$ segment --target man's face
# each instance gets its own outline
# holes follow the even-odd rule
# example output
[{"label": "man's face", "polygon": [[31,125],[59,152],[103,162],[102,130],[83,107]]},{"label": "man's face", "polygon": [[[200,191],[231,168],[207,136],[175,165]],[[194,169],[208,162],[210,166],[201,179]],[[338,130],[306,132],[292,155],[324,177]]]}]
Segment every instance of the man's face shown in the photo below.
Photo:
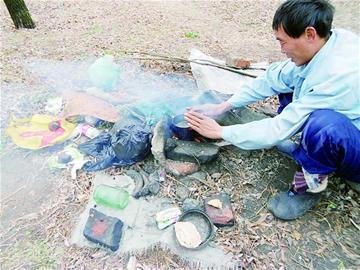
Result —
[{"label": "man's face", "polygon": [[308,40],[304,32],[299,38],[293,38],[286,34],[286,33],[281,25],[279,29],[275,30],[275,37],[280,43],[281,48],[281,52],[283,53],[294,62],[296,66],[300,66],[305,64],[311,60],[312,56],[310,52],[309,53],[310,49],[309,45]]}]

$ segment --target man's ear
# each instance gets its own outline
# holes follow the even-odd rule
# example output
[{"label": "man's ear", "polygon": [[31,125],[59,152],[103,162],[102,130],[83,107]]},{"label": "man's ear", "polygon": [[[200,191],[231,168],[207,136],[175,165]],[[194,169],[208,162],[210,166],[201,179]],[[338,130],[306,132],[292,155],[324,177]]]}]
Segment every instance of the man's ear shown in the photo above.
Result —
[{"label": "man's ear", "polygon": [[306,37],[309,42],[314,42],[317,36],[317,32],[315,28],[310,26],[305,29],[305,35]]}]

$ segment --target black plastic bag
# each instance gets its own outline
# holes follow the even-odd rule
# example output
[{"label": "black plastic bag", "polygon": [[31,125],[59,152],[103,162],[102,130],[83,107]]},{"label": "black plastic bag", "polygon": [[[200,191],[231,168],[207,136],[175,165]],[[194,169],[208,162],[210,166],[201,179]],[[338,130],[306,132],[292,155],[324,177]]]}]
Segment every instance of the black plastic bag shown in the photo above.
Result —
[{"label": "black plastic bag", "polygon": [[121,120],[114,124],[114,125],[110,131],[111,135],[111,144],[115,153],[116,157],[120,160],[127,161],[132,164],[142,160],[148,155],[151,149],[151,135],[152,137],[151,128],[145,124],[145,116],[139,112],[133,109],[129,109],[121,114],[123,115],[122,120]]},{"label": "black plastic bag", "polygon": [[101,170],[107,168],[111,166],[118,161],[113,150],[111,146],[111,135],[108,133],[101,133],[100,135],[78,146],[78,149],[85,154],[90,155],[96,158],[96,161],[90,161],[84,164],[83,169],[86,171],[92,171]]},{"label": "black plastic bag", "polygon": [[95,138],[79,145],[79,150],[96,158],[96,162],[87,162],[83,167],[84,170],[89,171],[101,170],[113,166],[124,166],[131,165],[144,159],[149,153],[151,149],[151,129],[139,118],[129,114],[114,125],[110,132],[101,134]]}]

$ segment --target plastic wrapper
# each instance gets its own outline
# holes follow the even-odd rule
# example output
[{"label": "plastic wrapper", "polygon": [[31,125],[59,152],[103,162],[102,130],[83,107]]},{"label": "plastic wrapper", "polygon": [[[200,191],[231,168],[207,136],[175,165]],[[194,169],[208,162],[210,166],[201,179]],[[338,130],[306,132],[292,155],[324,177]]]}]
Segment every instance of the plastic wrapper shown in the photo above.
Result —
[{"label": "plastic wrapper", "polygon": [[46,147],[62,142],[67,139],[74,129],[75,125],[66,121],[63,119],[51,116],[45,115],[36,114],[30,118],[25,118],[21,119],[17,118],[13,118],[5,132],[12,138],[14,143],[20,147],[28,149],[38,149]]}]

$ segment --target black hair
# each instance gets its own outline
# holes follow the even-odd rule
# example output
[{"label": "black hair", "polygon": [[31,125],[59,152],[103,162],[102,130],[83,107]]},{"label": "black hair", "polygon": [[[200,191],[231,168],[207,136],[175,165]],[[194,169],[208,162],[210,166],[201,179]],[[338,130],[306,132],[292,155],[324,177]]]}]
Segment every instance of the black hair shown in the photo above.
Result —
[{"label": "black hair", "polygon": [[326,0],[287,0],[278,8],[274,16],[272,26],[273,30],[278,30],[282,26],[287,35],[293,38],[298,38],[303,34],[306,28],[310,26],[315,28],[319,36],[323,38],[328,38],[330,34],[335,9],[331,3]]}]

